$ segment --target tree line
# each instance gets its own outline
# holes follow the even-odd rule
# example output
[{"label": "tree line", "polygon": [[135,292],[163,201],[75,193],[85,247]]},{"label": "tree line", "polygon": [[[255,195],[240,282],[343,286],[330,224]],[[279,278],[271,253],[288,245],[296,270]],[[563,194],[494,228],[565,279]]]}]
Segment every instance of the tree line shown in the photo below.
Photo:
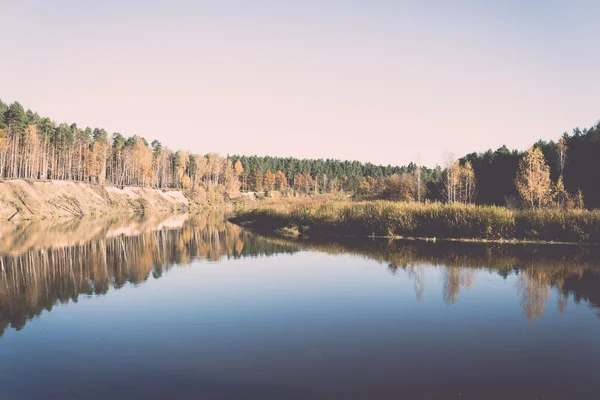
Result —
[{"label": "tree line", "polygon": [[[600,123],[583,130],[576,128],[570,135],[565,133],[555,142],[538,141],[527,151],[509,150],[505,145],[495,151],[468,154],[459,159],[449,156],[444,165],[431,168],[412,162],[404,166],[381,165],[332,159],[307,159],[234,155],[223,157],[217,154],[193,154],[182,150],[172,151],[157,140],[150,142],[140,136],[127,137],[118,132],[110,134],[102,128],[80,128],[75,124],[57,123],[30,110],[26,110],[17,102],[7,105],[0,100],[0,178],[52,179],[80,181],[103,184],[144,186],[162,189],[170,188],[190,190],[199,200],[213,202],[236,196],[240,190],[262,193],[276,191],[289,195],[345,192],[364,198],[380,198],[409,201],[439,201],[517,206],[526,205],[541,206],[551,204],[570,206],[586,204],[590,208],[600,208],[600,157]],[[536,175],[527,174],[536,165]]]},{"label": "tree line", "polygon": [[258,192],[276,191],[298,193],[328,193],[340,191],[354,194],[363,199],[376,198],[405,201],[440,201],[516,207],[539,206],[558,206],[564,208],[600,208],[600,171],[600,122],[588,129],[575,128],[571,134],[565,133],[556,141],[539,141],[526,151],[510,150],[505,146],[481,153],[470,153],[459,159],[449,155],[442,166],[431,168],[412,162],[405,166],[384,166],[354,161],[247,156],[232,156],[231,159],[241,163],[241,189]]},{"label": "tree line", "polygon": [[161,189],[171,188],[191,190],[200,200],[215,201],[238,194],[240,185],[241,164],[214,153],[204,155],[192,154],[182,150],[172,151],[156,140],[150,143],[141,136],[126,137],[119,133],[108,134],[103,128],[80,128],[75,124],[57,123],[30,110],[26,110],[17,102],[7,105],[0,100],[0,178],[72,180],[102,184],[143,186]]},{"label": "tree line", "polygon": [[[597,184],[600,179],[600,122],[587,129],[574,128],[571,134],[565,133],[556,141],[539,141],[525,152],[509,150],[505,145],[495,151],[489,150],[483,153],[471,153],[462,158],[461,162],[470,162],[477,178],[477,204],[511,205],[520,199],[531,205],[543,205],[553,201],[559,204],[574,203],[584,203],[589,208],[600,208],[600,188]],[[523,174],[526,166],[530,167],[531,174]],[[529,179],[528,189],[523,186],[524,179]],[[538,195],[532,195],[537,186]]]}]

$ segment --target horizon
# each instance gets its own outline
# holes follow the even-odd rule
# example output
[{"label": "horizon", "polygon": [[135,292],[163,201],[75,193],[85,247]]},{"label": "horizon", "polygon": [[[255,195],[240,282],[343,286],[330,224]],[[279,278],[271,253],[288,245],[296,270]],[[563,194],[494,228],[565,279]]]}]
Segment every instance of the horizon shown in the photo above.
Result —
[{"label": "horizon", "polygon": [[407,165],[420,156],[422,166],[442,165],[447,151],[457,157],[506,147],[523,151],[539,140],[555,141],[565,132],[597,123],[600,101],[593,96],[600,88],[594,72],[600,69],[600,56],[593,52],[600,29],[585,22],[600,6],[591,2],[535,1],[524,6],[515,0],[498,4],[462,1],[455,6],[433,1],[416,4],[383,1],[319,4],[313,1],[295,5],[264,1],[232,8],[222,3],[175,1],[125,2],[105,1],[102,6],[65,0],[58,6],[35,0],[0,5],[13,36],[6,44],[6,54],[21,54],[0,65],[0,74],[5,77],[0,86],[2,100],[16,102],[55,121],[62,121],[159,141],[169,148],[198,153],[347,160],[378,165]]}]

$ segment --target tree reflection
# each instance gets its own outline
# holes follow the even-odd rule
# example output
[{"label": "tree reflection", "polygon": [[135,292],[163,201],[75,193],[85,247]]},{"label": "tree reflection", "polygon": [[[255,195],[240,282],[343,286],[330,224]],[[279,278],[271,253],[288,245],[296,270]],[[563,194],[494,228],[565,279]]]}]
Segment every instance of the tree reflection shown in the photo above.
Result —
[{"label": "tree reflection", "polygon": [[416,295],[417,300],[420,304],[423,298],[424,289],[423,274],[423,266],[421,265],[409,264],[405,269],[409,277],[413,278],[414,284],[414,288]]},{"label": "tree reflection", "polygon": [[[348,253],[361,255],[366,258],[385,263],[392,275],[402,271],[413,280],[416,297],[419,302],[423,299],[424,293],[423,271],[427,268],[443,268],[443,299],[448,304],[453,304],[457,301],[463,287],[472,288],[475,272],[485,270],[505,278],[513,274],[518,274],[517,292],[525,316],[531,321],[540,317],[545,310],[551,288],[555,288],[558,295],[557,308],[561,313],[565,312],[571,295],[578,302],[584,301],[593,308],[600,318],[600,254],[595,247],[556,245],[535,245],[456,242],[438,242],[399,240],[394,241],[358,238],[343,238],[330,242],[314,241],[307,239],[300,241],[303,245],[313,250],[336,254]],[[269,238],[275,241],[283,241],[280,239]]]},{"label": "tree reflection", "polygon": [[80,295],[103,295],[111,289],[118,289],[128,284],[140,284],[148,279],[150,275],[157,279],[174,266],[190,265],[194,260],[218,261],[222,258],[236,258],[294,252],[298,250],[298,245],[277,243],[262,239],[233,224],[227,223],[223,214],[201,214],[185,220],[178,226],[162,226],[155,230],[135,231],[133,235],[122,234],[112,235],[108,229],[101,236],[85,242],[63,247],[31,250],[18,254],[0,254],[0,337],[8,325],[20,331],[28,321],[41,314],[43,310],[50,311],[56,303],[76,302]]},{"label": "tree reflection", "polygon": [[553,287],[558,293],[557,307],[560,312],[565,312],[570,298],[590,305],[600,317],[600,256],[593,249],[576,247],[495,245],[466,243],[436,243],[355,239],[333,242],[292,241],[258,236],[227,222],[224,214],[210,213],[191,216],[171,216],[167,218],[140,218],[127,223],[120,221],[68,221],[55,226],[45,226],[41,223],[1,226],[0,251],[0,337],[8,326],[21,330],[28,321],[59,303],[76,302],[80,296],[101,295],[129,284],[139,285],[151,277],[158,279],[175,266],[186,266],[197,260],[217,261],[223,258],[258,257],[309,249],[332,254],[355,254],[384,263],[393,274],[404,273],[412,280],[417,301],[421,303],[425,294],[425,270],[442,267],[443,299],[449,305],[457,302],[463,288],[472,288],[476,271],[486,270],[504,277],[517,273],[517,294],[524,313],[530,322],[543,316]]},{"label": "tree reflection", "polygon": [[469,290],[472,286],[475,273],[475,270],[468,268],[454,267],[456,268],[444,268],[444,280],[443,293],[445,304],[452,304],[456,303],[461,288],[465,287]]},{"label": "tree reflection", "polygon": [[520,296],[520,304],[530,322],[541,317],[544,312],[546,304],[550,297],[551,285],[549,281],[549,277],[545,271],[541,269],[535,269],[530,267],[525,269],[519,274],[519,278],[516,285]]}]

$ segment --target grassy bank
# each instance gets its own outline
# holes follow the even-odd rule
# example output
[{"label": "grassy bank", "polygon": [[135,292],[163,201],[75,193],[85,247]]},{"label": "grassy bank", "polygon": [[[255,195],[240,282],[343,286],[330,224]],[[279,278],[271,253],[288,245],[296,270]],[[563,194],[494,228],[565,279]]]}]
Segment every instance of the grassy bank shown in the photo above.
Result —
[{"label": "grassy bank", "polygon": [[391,236],[455,239],[512,240],[586,243],[600,243],[600,211],[575,210],[566,212],[554,209],[537,209],[516,211],[501,207],[480,206],[457,204],[440,204],[403,203],[383,201],[355,202],[336,200],[318,201],[317,200],[293,203],[272,203],[253,208],[239,210],[234,221],[258,230],[291,234],[296,233],[312,236],[332,236],[343,235],[366,236]]}]

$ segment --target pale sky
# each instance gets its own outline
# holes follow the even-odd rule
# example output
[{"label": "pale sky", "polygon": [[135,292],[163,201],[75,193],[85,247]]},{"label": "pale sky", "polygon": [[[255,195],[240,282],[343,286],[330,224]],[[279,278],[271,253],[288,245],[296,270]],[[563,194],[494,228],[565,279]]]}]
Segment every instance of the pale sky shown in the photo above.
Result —
[{"label": "pale sky", "polygon": [[460,155],[505,145],[523,150],[538,139],[556,139],[562,132],[594,124],[600,117],[600,1],[568,0],[477,0],[469,1],[331,0],[213,1],[155,0],[0,0],[2,47],[0,59],[0,98],[6,102],[16,101],[59,122],[75,122],[80,126],[100,127],[129,136],[136,134],[196,153],[244,154],[348,159],[398,165],[406,164],[418,155],[427,166],[443,161],[445,151]]}]

